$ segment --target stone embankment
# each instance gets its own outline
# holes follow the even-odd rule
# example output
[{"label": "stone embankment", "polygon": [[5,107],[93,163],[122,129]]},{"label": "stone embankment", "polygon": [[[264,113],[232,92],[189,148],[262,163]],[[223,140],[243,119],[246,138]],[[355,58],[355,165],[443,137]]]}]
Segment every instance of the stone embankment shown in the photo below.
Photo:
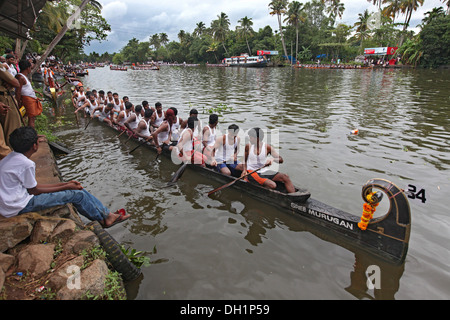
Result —
[{"label": "stone embankment", "polygon": [[[120,275],[112,269],[104,251],[102,251],[99,239],[92,227],[84,224],[73,207],[69,204],[64,206],[57,207],[44,211],[30,213],[6,219],[0,216],[0,300],[51,299],[70,300],[96,298],[102,298],[125,299],[126,295]],[[37,153],[33,155],[32,159],[36,164],[36,178],[39,183],[56,183],[62,180],[53,154],[47,142],[41,142]],[[111,281],[119,282],[112,285],[116,288],[114,293],[108,292]]]}]

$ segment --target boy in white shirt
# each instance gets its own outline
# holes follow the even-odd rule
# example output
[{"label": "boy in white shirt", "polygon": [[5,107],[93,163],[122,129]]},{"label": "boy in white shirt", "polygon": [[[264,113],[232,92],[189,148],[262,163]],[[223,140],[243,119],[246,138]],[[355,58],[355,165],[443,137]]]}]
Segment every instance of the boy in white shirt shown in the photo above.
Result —
[{"label": "boy in white shirt", "polygon": [[6,218],[15,216],[24,213],[38,211],[64,204],[72,203],[79,213],[91,220],[99,221],[104,228],[108,228],[116,224],[124,221],[130,217],[122,210],[112,213],[96,198],[84,189],[78,181],[72,181],[53,184],[38,184],[35,178],[35,164],[30,158],[38,149],[39,144],[37,132],[32,127],[20,127],[13,131],[10,136],[10,143],[14,151],[9,154],[0,161],[0,214]]}]

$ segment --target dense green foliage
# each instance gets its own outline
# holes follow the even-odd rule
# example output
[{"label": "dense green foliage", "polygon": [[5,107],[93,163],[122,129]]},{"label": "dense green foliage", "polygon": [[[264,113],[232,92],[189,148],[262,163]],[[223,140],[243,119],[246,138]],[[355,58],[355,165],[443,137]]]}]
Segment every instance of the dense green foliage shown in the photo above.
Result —
[{"label": "dense green foliage", "polygon": [[[101,14],[101,5],[95,3],[97,1],[91,1],[76,20],[53,50],[52,54],[58,57],[64,61],[76,61],[83,53],[85,47],[89,45],[92,40],[105,40],[107,36],[107,31],[110,31],[110,26]],[[28,46],[27,51],[42,54],[46,45],[50,43],[66,22],[68,18],[74,11],[74,5],[79,5],[79,1],[75,0],[64,0],[66,1],[47,2],[38,18],[34,30],[30,33],[33,39]]]},{"label": "dense green foliage", "polygon": [[[320,55],[326,56],[325,60],[339,59],[343,62],[350,62],[363,53],[364,48],[371,47],[400,46],[398,53],[402,59],[402,63],[418,66],[434,67],[449,63],[449,17],[442,7],[426,13],[418,35],[408,30],[412,13],[424,4],[424,0],[367,0],[380,8],[376,13],[366,10],[358,14],[358,19],[352,26],[338,22],[346,8],[339,0],[313,0],[303,3],[298,1],[278,0],[267,2],[267,14],[276,19],[279,27],[274,30],[269,26],[254,31],[252,17],[245,16],[239,19],[234,30],[230,28],[232,23],[226,13],[221,12],[209,23],[201,21],[196,24],[196,28],[190,31],[180,30],[176,39],[169,39],[165,32],[150,35],[147,42],[133,38],[118,52],[101,54],[94,52],[87,55],[83,52],[93,39],[102,41],[106,39],[111,27],[101,14],[101,4],[94,0],[90,0],[88,5],[76,22],[64,35],[51,53],[66,62],[72,61],[125,63],[145,63],[149,61],[161,61],[195,63],[220,63],[223,58],[246,53],[254,56],[258,50],[276,50],[280,55],[271,59],[279,63],[291,63],[297,59],[302,62],[314,61]],[[28,42],[25,52],[41,54],[73,13],[73,9],[80,4],[81,0],[63,0],[47,3],[38,18],[35,29],[32,33],[33,40]],[[14,46],[14,39],[0,37],[0,45],[5,48]],[[404,16],[404,21],[397,21],[400,14]],[[448,7],[449,2],[442,0]]]},{"label": "dense green foliage", "polygon": [[426,17],[422,21],[421,30],[419,34],[406,40],[398,51],[404,62],[415,66],[432,67],[436,67],[450,64],[450,16],[444,12],[443,8],[441,7],[426,13]]},{"label": "dense green foliage", "polygon": [[[433,67],[448,63],[448,16],[441,7],[427,13],[419,36],[408,30],[411,13],[423,5],[423,1],[413,0],[389,1],[372,1],[380,7],[379,13],[366,10],[358,15],[358,19],[352,26],[337,22],[346,8],[337,0],[314,0],[303,3],[296,1],[275,0],[268,3],[268,13],[279,20],[280,29],[274,30],[269,26],[254,31],[252,18],[245,16],[239,20],[235,30],[230,30],[230,22],[226,13],[221,12],[215,20],[211,21],[209,27],[203,22],[199,22],[192,33],[182,30],[178,33],[178,39],[170,41],[165,33],[155,34],[149,37],[149,41],[141,42],[134,38],[117,53],[113,54],[111,60],[109,54],[99,55],[95,53],[84,57],[85,61],[111,61],[117,64],[125,62],[136,63],[144,63],[151,60],[196,63],[219,63],[223,58],[244,53],[255,55],[257,50],[277,50],[280,56],[272,58],[277,61],[289,63],[290,56],[302,62],[310,62],[320,55],[326,55],[325,60],[339,59],[344,62],[350,62],[367,47],[399,46],[402,63],[416,66],[421,65]],[[405,22],[393,22],[400,13],[405,15]]]},{"label": "dense green foliage", "polygon": [[441,65],[450,65],[450,15],[442,15],[437,17],[426,24],[423,28],[420,34],[421,44],[421,49],[423,52],[422,65],[429,67],[435,67]]}]

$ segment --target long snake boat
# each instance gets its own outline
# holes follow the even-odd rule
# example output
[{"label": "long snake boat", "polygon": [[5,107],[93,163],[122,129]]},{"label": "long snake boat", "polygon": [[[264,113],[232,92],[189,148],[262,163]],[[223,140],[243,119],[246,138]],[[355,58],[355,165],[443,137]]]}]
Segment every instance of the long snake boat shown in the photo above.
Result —
[{"label": "long snake boat", "polygon": [[[319,201],[311,198],[307,190],[296,187],[296,193],[287,194],[283,185],[278,182],[275,190],[268,189],[261,186],[241,179],[234,182],[233,187],[255,198],[300,216],[315,224],[344,236],[354,245],[380,257],[396,263],[402,263],[407,255],[411,226],[411,217],[409,203],[404,191],[388,180],[380,179],[371,179],[362,186],[362,196],[365,207],[369,205],[369,209],[377,206],[385,194],[389,202],[389,209],[384,215],[366,220],[364,228],[360,227],[363,217],[348,213]],[[186,167],[208,178],[224,184],[232,181],[237,178],[224,175],[209,167],[203,167],[199,165],[190,164]],[[156,148],[151,144],[140,141],[133,137],[129,137],[134,141],[156,152]],[[103,122],[101,123],[117,132],[124,131],[119,126],[110,126]],[[171,154],[167,151],[162,154],[171,160]]]}]

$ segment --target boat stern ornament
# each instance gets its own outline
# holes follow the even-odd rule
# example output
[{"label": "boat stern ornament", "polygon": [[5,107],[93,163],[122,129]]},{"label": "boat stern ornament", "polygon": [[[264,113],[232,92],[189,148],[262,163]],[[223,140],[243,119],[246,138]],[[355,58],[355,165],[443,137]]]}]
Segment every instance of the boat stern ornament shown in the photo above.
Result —
[{"label": "boat stern ornament", "polygon": [[[391,182],[383,179],[370,179],[362,188],[362,196],[365,203],[364,210],[368,212],[369,219],[363,220],[357,216],[343,211],[313,199],[309,199],[303,203],[292,202],[290,207],[294,212],[303,216],[315,223],[328,229],[333,230],[351,240],[352,244],[370,252],[394,262],[403,262],[407,254],[411,225],[410,207],[406,196],[402,189],[399,188]],[[389,202],[389,208],[388,212],[378,218],[372,218],[376,208],[383,198],[383,193],[386,194]]]}]

